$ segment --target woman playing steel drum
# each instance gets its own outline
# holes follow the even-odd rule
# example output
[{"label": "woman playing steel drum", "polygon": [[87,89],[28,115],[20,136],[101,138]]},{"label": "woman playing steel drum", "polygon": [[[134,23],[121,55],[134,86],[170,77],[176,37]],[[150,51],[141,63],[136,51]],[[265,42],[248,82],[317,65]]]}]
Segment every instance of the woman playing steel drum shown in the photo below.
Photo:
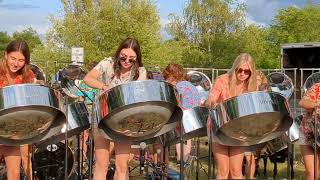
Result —
[{"label": "woman playing steel drum", "polygon": [[[30,54],[28,46],[26,42],[20,40],[10,41],[5,50],[3,60],[0,65],[0,88],[10,85],[26,83],[31,83],[35,82],[35,75],[30,69],[28,65],[30,64]],[[0,155],[5,157],[5,159],[7,170],[7,176],[8,180],[15,180],[20,179],[20,169],[21,161],[20,150],[20,146],[16,146],[0,145]]]},{"label": "woman playing steel drum", "polygon": [[[127,38],[121,43],[116,52],[113,58],[107,58],[103,60],[92,70],[84,77],[84,82],[91,87],[99,89],[105,91],[113,87],[130,81],[141,80],[146,80],[146,71],[142,64],[140,46],[137,40],[132,38]],[[95,129],[94,132],[95,159],[94,180],[105,180],[109,163],[109,156],[110,154],[109,149],[110,141],[105,138]],[[116,169],[115,178],[120,180],[129,179],[128,164],[130,153],[130,142],[122,142],[115,142],[115,146],[116,162],[115,161]],[[102,79],[103,81],[98,80]]]},{"label": "woman playing steel drum", "polygon": [[[210,94],[208,100],[205,101],[205,105],[210,108],[215,107],[219,103],[229,98],[240,95],[246,92],[257,91],[260,84],[261,84],[261,80],[260,76],[256,72],[255,63],[253,59],[250,55],[246,53],[241,53],[235,60],[231,69],[228,73],[222,75],[217,78],[213,86]],[[228,146],[220,144],[214,141],[212,146],[214,155],[216,162],[217,171],[216,178],[219,179],[243,179],[242,170],[242,165],[244,154],[244,148],[235,146]],[[210,121],[208,121],[208,126],[211,126]]]},{"label": "woman playing steel drum", "polygon": [[300,99],[299,105],[306,110],[306,112],[303,117],[300,128],[299,139],[298,143],[300,144],[301,154],[302,152],[305,167],[306,179],[309,180],[313,180],[315,179],[314,174],[315,169],[314,164],[314,150],[312,145],[315,143],[314,140],[314,136],[313,132],[312,127],[314,127],[314,117],[319,115],[320,96],[320,83],[314,83],[304,95],[301,100]]}]

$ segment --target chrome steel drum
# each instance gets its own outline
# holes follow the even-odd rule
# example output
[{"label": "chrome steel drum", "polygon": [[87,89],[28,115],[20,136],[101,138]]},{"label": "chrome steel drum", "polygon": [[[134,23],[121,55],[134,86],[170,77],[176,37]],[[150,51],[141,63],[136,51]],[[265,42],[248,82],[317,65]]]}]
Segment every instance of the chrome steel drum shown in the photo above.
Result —
[{"label": "chrome steel drum", "polygon": [[272,155],[288,147],[288,143],[293,143],[299,140],[299,127],[301,123],[302,117],[302,115],[299,116],[298,116],[294,119],[293,123],[289,129],[289,131],[286,131],[286,133],[277,138],[274,139],[266,143],[266,150],[267,154]]},{"label": "chrome steel drum", "polygon": [[188,82],[189,80],[197,89],[200,95],[201,102],[207,100],[209,95],[212,84],[210,79],[208,76],[201,72],[195,71],[189,71],[187,74],[188,78]]},{"label": "chrome steel drum", "polygon": [[99,98],[99,127],[107,138],[115,140],[133,140],[131,141],[143,140],[158,136],[167,132],[176,127],[176,122],[182,118],[182,111],[178,105],[176,97],[176,92],[174,86],[164,81],[150,80],[143,81],[134,81],[114,87],[108,92],[102,94]]},{"label": "chrome steel drum", "polygon": [[4,87],[0,89],[0,144],[14,145],[29,144],[37,141],[47,133],[50,126],[54,123],[65,121],[66,118],[64,114],[60,109],[58,99],[54,91],[47,87],[36,84],[21,84]]},{"label": "chrome steel drum", "polygon": [[267,75],[267,79],[269,88],[272,92],[277,92],[281,94],[286,98],[289,99],[291,96],[294,90],[294,87],[292,81],[286,74],[278,72],[274,72]]},{"label": "chrome steel drum", "polygon": [[68,104],[68,114],[67,112],[68,118],[68,128],[66,128],[66,123],[60,124],[51,128],[47,134],[42,138],[38,144],[44,145],[49,144],[56,143],[65,139],[65,133],[67,129],[67,136],[68,138],[72,136],[80,134],[83,131],[89,128],[90,124],[89,119],[89,115],[88,110],[84,102],[73,102],[75,103]]},{"label": "chrome steel drum", "polygon": [[[35,149],[33,161],[32,161],[34,176],[40,180],[51,179],[60,180],[64,180],[65,178],[65,164],[66,148],[64,143],[60,142],[56,144],[51,144],[46,146],[42,146]],[[74,154],[71,148],[69,147],[68,146],[67,153],[67,170],[68,176],[69,178],[72,174],[74,170],[74,166],[75,160]]]},{"label": "chrome steel drum", "polygon": [[316,72],[316,73],[311,74],[306,80],[303,87],[305,94],[309,89],[309,88],[313,87],[311,86],[317,83],[320,83],[320,72]]},{"label": "chrome steel drum", "polygon": [[[207,135],[207,121],[209,113],[208,109],[204,107],[194,107],[194,108],[183,110],[183,116],[182,120],[183,126],[183,140],[187,140],[192,138],[195,137],[202,137]],[[175,144],[179,143],[180,139],[180,131],[179,124],[176,129],[168,132],[161,136],[162,140],[161,140],[164,144],[169,145]]]},{"label": "chrome steel drum", "polygon": [[58,85],[61,86],[61,91],[69,97],[68,101],[71,102],[75,102],[79,97],[78,95],[79,89],[77,88],[78,84],[77,86],[78,81],[83,79],[86,74],[86,72],[78,65],[71,65],[73,64],[69,65],[63,69],[58,71],[56,75],[55,76],[55,81],[52,82],[52,84],[60,84]]},{"label": "chrome steel drum", "polygon": [[44,72],[37,66],[33,64],[31,64],[29,65],[31,69],[35,75],[35,77],[37,80],[41,80],[45,82],[46,82],[46,76]]},{"label": "chrome steel drum", "polygon": [[285,98],[281,94],[273,92],[268,92],[258,91],[243,94],[229,99],[217,105],[215,109],[211,111],[210,116],[213,122],[212,131],[213,139],[219,143],[231,146],[248,146],[262,143],[273,139],[279,136],[289,129],[293,121],[290,112],[289,106]]}]

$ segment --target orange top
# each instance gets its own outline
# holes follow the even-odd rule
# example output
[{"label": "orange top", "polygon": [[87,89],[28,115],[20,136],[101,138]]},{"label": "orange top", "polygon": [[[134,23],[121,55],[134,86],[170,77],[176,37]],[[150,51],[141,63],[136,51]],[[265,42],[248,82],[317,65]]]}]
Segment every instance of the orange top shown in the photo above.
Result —
[{"label": "orange top", "polygon": [[[227,73],[219,76],[218,76],[212,87],[210,94],[210,96],[213,96],[217,97],[218,96],[217,102],[214,103],[219,103],[226,100],[227,99],[231,98],[231,97],[229,89],[229,74]],[[247,87],[242,86],[237,90],[239,93],[239,95],[244,93],[247,92]],[[257,75],[257,79],[256,77],[257,83],[257,91],[258,89],[262,82],[262,79],[260,75]]]},{"label": "orange top", "polygon": [[[14,84],[18,84],[29,83],[33,82],[33,81],[35,78],[35,76],[32,70],[29,70],[28,74],[28,78],[27,82],[23,82],[22,75],[15,76],[17,77],[14,80]],[[1,79],[0,77],[0,88],[2,88],[6,86],[11,85],[6,77],[2,77]]]}]

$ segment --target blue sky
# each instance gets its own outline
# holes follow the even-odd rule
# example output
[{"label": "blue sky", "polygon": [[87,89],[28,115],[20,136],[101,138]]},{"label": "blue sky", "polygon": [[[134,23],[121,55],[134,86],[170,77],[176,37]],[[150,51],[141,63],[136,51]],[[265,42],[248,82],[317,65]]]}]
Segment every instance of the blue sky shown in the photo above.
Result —
[{"label": "blue sky", "polygon": [[[0,31],[5,31],[10,34],[16,31],[20,31],[29,27],[34,28],[39,34],[44,35],[50,27],[50,23],[48,19],[49,14],[61,16],[61,11],[62,7],[60,0],[0,0]],[[308,0],[238,0],[238,2],[244,2],[247,7],[247,23],[254,23],[262,25],[266,25],[270,24],[272,19],[279,8],[284,8],[289,6],[293,6],[300,7],[305,5]],[[187,0],[157,0],[156,2],[159,12],[161,19],[161,24],[164,25],[168,22],[168,15],[171,13],[181,14],[185,5],[186,7]],[[315,3],[319,4],[320,0],[311,0]]]}]

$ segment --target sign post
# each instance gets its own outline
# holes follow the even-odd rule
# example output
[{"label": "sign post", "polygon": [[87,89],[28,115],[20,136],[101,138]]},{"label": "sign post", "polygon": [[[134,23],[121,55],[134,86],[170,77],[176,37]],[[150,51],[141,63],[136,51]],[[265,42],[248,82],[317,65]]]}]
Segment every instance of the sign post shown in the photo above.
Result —
[{"label": "sign post", "polygon": [[83,59],[84,53],[84,49],[81,47],[73,47],[72,50],[72,59],[71,57],[72,64],[81,65],[84,63],[84,57]]}]

